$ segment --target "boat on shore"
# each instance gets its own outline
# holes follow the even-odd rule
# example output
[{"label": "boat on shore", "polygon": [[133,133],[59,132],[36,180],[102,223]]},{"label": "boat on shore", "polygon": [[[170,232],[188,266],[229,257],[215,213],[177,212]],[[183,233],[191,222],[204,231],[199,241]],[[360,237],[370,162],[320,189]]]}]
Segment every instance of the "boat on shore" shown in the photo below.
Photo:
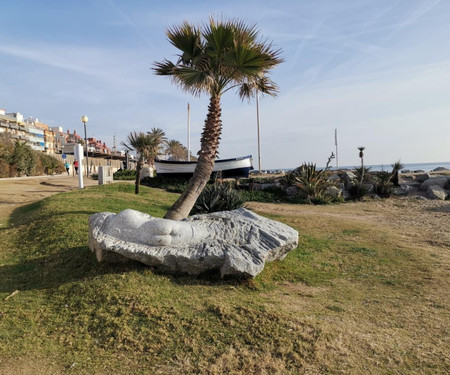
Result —
[{"label": "boat on shore", "polygon": [[[216,160],[212,174],[220,172],[223,178],[245,178],[249,176],[250,170],[253,170],[252,159],[252,155],[228,159],[224,159]],[[170,177],[188,177],[192,176],[196,167],[197,163],[196,161],[181,161],[159,160],[155,160],[157,176]]]}]

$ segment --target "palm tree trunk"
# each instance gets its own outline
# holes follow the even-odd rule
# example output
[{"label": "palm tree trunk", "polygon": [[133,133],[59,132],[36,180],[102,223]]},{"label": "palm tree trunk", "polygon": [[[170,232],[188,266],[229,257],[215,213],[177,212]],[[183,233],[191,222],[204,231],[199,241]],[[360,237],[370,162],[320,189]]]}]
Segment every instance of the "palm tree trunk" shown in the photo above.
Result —
[{"label": "palm tree trunk", "polygon": [[143,156],[140,155],[136,166],[136,170],[135,189],[135,194],[139,194],[140,190],[140,179],[141,171],[143,163]]},{"label": "palm tree trunk", "polygon": [[165,219],[180,220],[188,216],[198,197],[201,193],[209,180],[213,170],[216,155],[219,144],[222,126],[221,117],[220,96],[215,96],[210,98],[210,103],[208,108],[208,112],[201,139],[201,148],[199,152],[199,156],[196,168],[192,177],[186,189],[179,198],[169,210],[164,217]]}]

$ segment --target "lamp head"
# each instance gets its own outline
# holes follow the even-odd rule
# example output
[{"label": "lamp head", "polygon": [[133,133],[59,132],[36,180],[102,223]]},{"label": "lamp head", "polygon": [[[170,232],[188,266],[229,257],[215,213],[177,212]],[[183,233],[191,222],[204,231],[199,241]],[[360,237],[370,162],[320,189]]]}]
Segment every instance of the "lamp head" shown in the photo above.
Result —
[{"label": "lamp head", "polygon": [[81,121],[84,123],[87,123],[88,121],[88,117],[85,115],[81,117]]}]

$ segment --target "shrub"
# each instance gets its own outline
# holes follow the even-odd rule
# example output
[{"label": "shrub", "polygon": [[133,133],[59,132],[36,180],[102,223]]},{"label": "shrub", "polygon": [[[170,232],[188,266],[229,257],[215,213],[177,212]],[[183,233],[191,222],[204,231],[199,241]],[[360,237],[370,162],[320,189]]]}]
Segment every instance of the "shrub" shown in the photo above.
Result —
[{"label": "shrub", "polygon": [[360,183],[353,185],[352,185],[347,188],[349,194],[351,198],[351,199],[358,200],[362,198],[367,195],[368,191],[368,188],[362,184],[358,184]]},{"label": "shrub", "polygon": [[150,187],[163,189],[170,192],[181,193],[186,189],[189,179],[187,178],[181,178],[163,177],[157,176],[152,178],[147,177],[142,180],[142,184]]},{"label": "shrub", "polygon": [[122,169],[124,170],[120,169],[113,174],[113,179],[116,180],[135,180],[136,176],[136,170]]},{"label": "shrub", "polygon": [[294,171],[290,171],[285,174],[284,176],[279,179],[279,182],[284,186],[289,187],[287,186],[292,186],[295,184],[297,175],[297,173],[294,169]]},{"label": "shrub", "polygon": [[293,184],[300,189],[300,193],[307,201],[311,203],[315,200],[319,200],[326,199],[325,194],[326,189],[332,184],[327,181],[325,171],[327,170],[325,169],[320,170],[316,169],[316,165],[311,163],[305,163],[300,167],[295,170],[297,175],[295,178],[296,182]]},{"label": "shrub", "polygon": [[191,212],[192,214],[203,213],[209,213],[223,211],[228,211],[243,207],[244,201],[239,191],[234,189],[231,184],[216,182],[210,185],[207,185],[198,198]]},{"label": "shrub", "polygon": [[372,175],[370,171],[371,169],[371,167],[355,167],[355,174],[356,178],[354,182],[356,183],[354,184],[360,184],[362,180],[364,182],[368,182],[372,179]]},{"label": "shrub", "polygon": [[391,196],[393,191],[394,185],[391,181],[392,175],[391,173],[384,171],[378,171],[380,172],[376,172],[375,177],[375,193],[381,197],[383,198],[387,198]]},{"label": "shrub", "polygon": [[242,191],[241,195],[244,201],[249,201],[262,202],[273,203],[284,202],[288,201],[287,196],[284,190],[278,187],[271,187],[264,190]]}]

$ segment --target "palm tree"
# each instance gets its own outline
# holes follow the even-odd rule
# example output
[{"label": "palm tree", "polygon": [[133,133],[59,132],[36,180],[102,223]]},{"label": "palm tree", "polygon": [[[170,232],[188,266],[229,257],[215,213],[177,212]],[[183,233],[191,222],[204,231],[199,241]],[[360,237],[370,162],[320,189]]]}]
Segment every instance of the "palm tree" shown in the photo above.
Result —
[{"label": "palm tree", "polygon": [[365,147],[363,146],[359,147],[358,148],[359,152],[359,156],[361,159],[361,171],[360,184],[361,186],[364,180],[364,171],[365,173],[364,167],[364,163],[363,159],[364,157],[364,153]]},{"label": "palm tree", "polygon": [[259,40],[259,30],[254,26],[249,26],[239,20],[223,20],[217,21],[211,18],[208,24],[197,27],[185,22],[179,26],[175,26],[167,31],[168,39],[180,52],[176,63],[166,60],[154,63],[154,69],[157,75],[168,76],[182,89],[197,96],[204,92],[209,95],[209,106],[201,138],[201,146],[197,166],[187,188],[180,197],[166,214],[165,218],[178,220],[187,217],[211,175],[218,149],[222,127],[221,114],[221,96],[226,92],[232,89],[236,89],[241,99],[252,98],[258,92],[275,96],[278,90],[276,84],[269,79],[268,74],[272,68],[281,63],[280,50],[275,50],[270,43]]},{"label": "palm tree", "polygon": [[179,141],[175,140],[169,140],[166,145],[165,152],[167,154],[170,156],[170,160],[178,161],[181,160],[186,160],[187,158],[187,151],[186,147],[182,145]]},{"label": "palm tree", "polygon": [[163,146],[167,143],[167,139],[163,130],[159,128],[152,128],[150,132],[147,132],[147,134],[150,138],[152,145],[148,149],[147,157],[148,159],[148,163],[152,166],[154,166],[154,161],[157,156],[163,152]]},{"label": "palm tree", "polygon": [[141,170],[145,160],[149,156],[149,152],[155,144],[154,139],[152,139],[150,135],[142,132],[130,132],[127,138],[128,143],[122,142],[120,143],[129,150],[136,150],[138,158],[136,169],[135,194],[139,194],[140,180]]}]

